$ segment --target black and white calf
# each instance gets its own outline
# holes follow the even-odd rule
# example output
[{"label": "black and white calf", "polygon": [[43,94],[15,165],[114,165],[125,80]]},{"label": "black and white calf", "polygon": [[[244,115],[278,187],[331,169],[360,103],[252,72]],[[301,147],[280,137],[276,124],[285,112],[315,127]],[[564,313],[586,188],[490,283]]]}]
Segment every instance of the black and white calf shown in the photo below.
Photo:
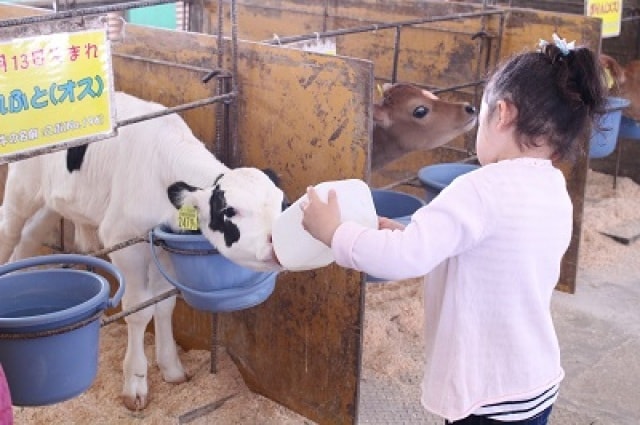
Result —
[{"label": "black and white calf", "polygon": [[[279,267],[273,256],[271,237],[272,222],[282,210],[283,193],[266,174],[255,168],[230,169],[212,155],[178,115],[172,114],[121,128],[117,137],[70,150],[40,156],[10,164],[0,218],[0,263],[34,255],[56,219],[63,217],[75,223],[77,246],[85,252],[103,246],[108,247],[144,234],[157,225],[165,223],[177,231],[178,215],[177,205],[188,203],[198,208],[201,231],[222,254],[238,264],[257,270],[275,270]],[[175,303],[174,297],[126,317],[128,329],[128,341],[124,364],[123,402],[131,410],[143,409],[148,403],[147,365],[143,344],[145,327],[154,318],[157,363],[166,381],[178,383],[187,379],[179,358],[173,334],[171,318]],[[127,285],[121,307],[127,309],[168,290],[171,286],[160,275],[150,256],[149,245],[137,244],[109,254],[111,260],[123,273]],[[116,93],[117,118],[125,119],[163,109],[162,105],[148,102],[123,93]],[[173,270],[165,253],[159,250],[163,266]]]}]

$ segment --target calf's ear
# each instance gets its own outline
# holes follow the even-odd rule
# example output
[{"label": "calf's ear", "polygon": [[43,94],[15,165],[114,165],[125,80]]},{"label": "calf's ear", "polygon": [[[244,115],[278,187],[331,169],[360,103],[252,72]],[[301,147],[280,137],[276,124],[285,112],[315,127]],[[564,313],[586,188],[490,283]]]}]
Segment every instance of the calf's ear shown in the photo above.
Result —
[{"label": "calf's ear", "polygon": [[[278,188],[282,189],[280,183],[281,182],[280,178],[275,171],[269,168],[265,168],[267,169],[262,169],[262,170]],[[281,206],[282,211],[283,211],[291,205],[291,203],[286,195],[286,194],[283,193],[283,200]]]},{"label": "calf's ear", "polygon": [[184,182],[180,181],[174,183],[167,188],[167,194],[169,199],[172,204],[176,209],[180,209],[182,207],[185,196],[189,192],[194,192],[200,189]]},{"label": "calf's ear", "polygon": [[275,171],[269,168],[265,168],[265,169],[260,170],[265,173],[274,184],[278,187],[280,187],[280,178]]},{"label": "calf's ear", "polygon": [[388,111],[382,106],[374,103],[373,108],[373,120],[375,124],[383,128],[388,128],[391,124],[391,120]]},{"label": "calf's ear", "polygon": [[431,92],[427,90],[422,90],[422,94],[426,97],[433,100],[439,100],[439,97],[434,94]]}]

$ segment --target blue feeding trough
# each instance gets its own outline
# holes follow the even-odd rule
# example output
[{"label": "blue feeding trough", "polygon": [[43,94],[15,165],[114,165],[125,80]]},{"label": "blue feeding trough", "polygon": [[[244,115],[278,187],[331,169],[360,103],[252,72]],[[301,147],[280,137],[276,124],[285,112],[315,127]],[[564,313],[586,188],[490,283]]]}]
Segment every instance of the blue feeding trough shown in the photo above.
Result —
[{"label": "blue feeding trough", "polygon": [[463,163],[442,163],[425,166],[421,168],[418,173],[418,177],[426,192],[425,197],[427,203],[432,200],[457,177],[480,167],[480,165]]},{"label": "blue feeding trough", "polygon": [[640,140],[640,122],[634,120],[630,118],[623,116],[621,118],[619,130],[619,137],[624,138],[636,140]]},{"label": "blue feeding trough", "polygon": [[393,219],[405,225],[410,222],[411,216],[414,212],[425,204],[423,200],[413,195],[397,191],[381,189],[372,189],[372,196],[377,215]]},{"label": "blue feeding trough", "polygon": [[[277,276],[277,271],[254,271],[239,265],[221,255],[202,234],[174,233],[159,225],[150,232],[151,249],[153,258],[161,274],[180,291],[186,303],[195,309],[213,312],[227,312],[249,308],[264,302],[274,290]],[[154,243],[158,243],[168,253],[175,270],[176,278],[170,277],[158,260]]]},{"label": "blue feeding trough", "polygon": [[601,118],[600,124],[601,130],[595,129],[592,133],[589,146],[589,158],[602,158],[608,156],[614,151],[616,146],[621,124],[622,113],[622,109],[626,108],[631,103],[627,99],[616,97],[608,97],[605,108],[606,112]]},{"label": "blue feeding trough", "polygon": [[[116,306],[124,293],[124,280],[120,273],[111,263],[97,258],[68,254],[57,254],[30,258],[0,266],[0,361],[5,372],[13,403],[17,406],[33,406],[48,405],[69,399],[87,390],[96,378],[98,364],[100,317],[105,309]],[[48,264],[81,265],[100,268],[115,278],[119,286],[113,297],[109,299],[110,285],[103,276],[84,270],[64,268],[21,270]]]},{"label": "blue feeding trough", "polygon": [[[380,189],[372,189],[372,196],[377,215],[393,219],[405,225],[410,222],[412,214],[426,203],[423,200],[413,195],[397,191]],[[366,280],[370,282],[377,282],[387,280],[371,276],[366,274]]]}]

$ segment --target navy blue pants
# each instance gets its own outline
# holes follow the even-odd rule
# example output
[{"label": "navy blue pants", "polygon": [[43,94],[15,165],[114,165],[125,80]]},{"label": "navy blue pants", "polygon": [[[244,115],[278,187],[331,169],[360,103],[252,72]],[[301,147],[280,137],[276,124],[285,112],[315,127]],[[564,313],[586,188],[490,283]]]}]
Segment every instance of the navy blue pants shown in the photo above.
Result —
[{"label": "navy blue pants", "polygon": [[531,418],[520,421],[514,421],[510,422],[500,421],[481,416],[471,415],[463,419],[457,421],[451,422],[445,420],[445,425],[547,425],[547,422],[552,409],[552,405],[532,418]]}]

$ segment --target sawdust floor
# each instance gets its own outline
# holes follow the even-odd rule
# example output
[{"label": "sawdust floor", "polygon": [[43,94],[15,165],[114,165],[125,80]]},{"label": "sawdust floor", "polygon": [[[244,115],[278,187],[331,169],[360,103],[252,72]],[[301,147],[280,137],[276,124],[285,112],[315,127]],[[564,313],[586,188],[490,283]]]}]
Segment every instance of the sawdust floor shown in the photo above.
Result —
[{"label": "sawdust floor", "polygon": [[[51,406],[30,408],[14,408],[16,425],[45,424],[133,424],[137,425],[192,424],[294,425],[311,424],[311,421],[267,399],[248,390],[234,364],[221,348],[218,354],[216,375],[210,373],[211,360],[209,352],[194,350],[180,353],[184,366],[193,377],[187,384],[173,385],[163,382],[157,369],[151,362],[149,381],[152,397],[148,408],[142,412],[131,413],[120,403],[121,367],[126,341],[125,325],[113,324],[102,329],[98,376],[90,389],[85,393],[68,401]],[[363,380],[372,377],[387,379],[395,385],[413,386],[418,392],[422,366],[422,335],[421,284],[419,279],[398,282],[374,283],[367,285],[363,364]],[[624,245],[601,233],[609,227],[640,221],[640,187],[628,178],[618,179],[618,190],[612,190],[612,176],[589,171],[585,201],[579,265],[581,273],[605,269],[614,273],[625,273],[625,267],[612,267],[619,258],[628,257],[630,252],[640,250],[640,241]],[[146,340],[147,358],[153,359],[153,339],[149,333]]]}]

